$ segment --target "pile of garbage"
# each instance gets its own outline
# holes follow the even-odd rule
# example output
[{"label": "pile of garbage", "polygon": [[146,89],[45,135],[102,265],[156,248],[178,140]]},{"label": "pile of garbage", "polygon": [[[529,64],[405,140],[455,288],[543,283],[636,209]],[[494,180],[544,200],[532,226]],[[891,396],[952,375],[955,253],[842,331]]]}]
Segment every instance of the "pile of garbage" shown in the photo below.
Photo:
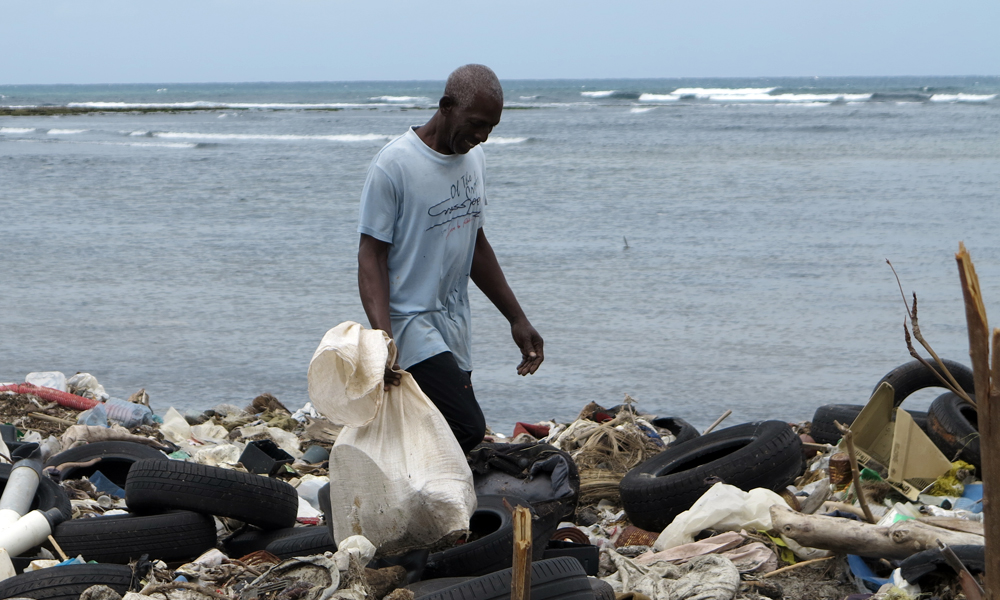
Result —
[{"label": "pile of garbage", "polygon": [[[821,406],[811,424],[768,421],[739,424],[702,433],[678,416],[645,414],[631,398],[609,409],[590,402],[573,422],[518,423],[510,436],[492,433],[460,465],[471,475],[470,500],[452,487],[432,493],[455,500],[468,514],[459,530],[407,508],[379,505],[371,486],[380,486],[391,497],[400,478],[370,449],[363,460],[352,449],[367,443],[357,429],[309,404],[294,412],[267,393],[240,407],[222,404],[204,412],[154,411],[145,389],[125,400],[112,398],[90,374],[32,373],[21,383],[0,385],[0,598],[320,600],[460,600],[510,597],[515,546],[513,507],[531,510],[531,600],[861,598],[974,597],[983,572],[982,489],[974,408],[942,395],[926,415],[905,412],[899,405],[915,390],[939,385],[936,375],[916,361],[896,369],[881,380],[867,406]],[[377,529],[378,513],[410,528],[440,527],[432,540]],[[965,390],[972,391],[971,371],[950,361],[948,366]],[[850,427],[851,441],[842,440],[837,423]]]}]

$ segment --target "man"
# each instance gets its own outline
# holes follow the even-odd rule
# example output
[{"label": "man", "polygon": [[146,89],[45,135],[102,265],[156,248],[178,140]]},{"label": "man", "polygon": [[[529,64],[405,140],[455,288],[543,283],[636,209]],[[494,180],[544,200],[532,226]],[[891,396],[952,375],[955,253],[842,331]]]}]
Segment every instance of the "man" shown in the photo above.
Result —
[{"label": "man", "polygon": [[372,328],[383,330],[395,340],[399,351],[397,365],[386,371],[386,385],[399,385],[399,368],[406,369],[443,414],[465,453],[483,440],[486,423],[471,386],[471,318],[467,290],[469,277],[510,322],[512,335],[523,356],[516,372],[523,376],[536,372],[543,359],[543,340],[525,316],[505,278],[483,230],[486,201],[482,144],[500,121],[504,95],[496,75],[487,66],[471,64],[458,68],[449,77],[437,111],[425,125],[413,128],[384,147],[370,165],[361,198],[358,290]]}]

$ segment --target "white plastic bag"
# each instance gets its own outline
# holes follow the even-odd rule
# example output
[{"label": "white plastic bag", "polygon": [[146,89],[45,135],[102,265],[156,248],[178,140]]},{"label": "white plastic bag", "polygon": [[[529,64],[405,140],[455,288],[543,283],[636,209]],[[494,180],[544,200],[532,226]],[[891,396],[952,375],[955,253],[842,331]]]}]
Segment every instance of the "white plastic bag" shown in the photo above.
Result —
[{"label": "white plastic bag", "polygon": [[758,488],[745,492],[736,487],[722,483],[716,483],[698,499],[690,509],[681,513],[665,528],[657,539],[653,547],[655,551],[661,551],[694,541],[693,535],[705,529],[712,529],[720,531],[759,530],[769,530],[772,526],[769,508],[774,505],[788,506],[782,497],[774,492],[763,488]]},{"label": "white plastic bag", "polygon": [[412,548],[425,547],[444,539],[455,539],[467,530],[476,505],[472,474],[462,450],[441,413],[418,387],[410,374],[402,371],[400,385],[384,391],[384,368],[395,363],[395,345],[380,331],[366,330],[357,323],[347,322],[327,332],[313,357],[309,371],[309,393],[314,406],[329,420],[345,425],[330,454],[329,465],[332,521],[337,543],[352,535],[362,535],[372,542],[382,555],[398,553]]}]

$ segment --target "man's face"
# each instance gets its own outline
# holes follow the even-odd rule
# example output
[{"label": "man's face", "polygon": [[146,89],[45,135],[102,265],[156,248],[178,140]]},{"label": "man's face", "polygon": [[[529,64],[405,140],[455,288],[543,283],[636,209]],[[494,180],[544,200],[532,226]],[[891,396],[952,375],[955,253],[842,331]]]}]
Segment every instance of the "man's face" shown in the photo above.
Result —
[{"label": "man's face", "polygon": [[449,140],[452,153],[464,155],[477,145],[486,141],[493,128],[499,123],[502,111],[502,103],[496,101],[477,94],[471,105],[464,107],[452,106],[446,117],[450,132]]}]

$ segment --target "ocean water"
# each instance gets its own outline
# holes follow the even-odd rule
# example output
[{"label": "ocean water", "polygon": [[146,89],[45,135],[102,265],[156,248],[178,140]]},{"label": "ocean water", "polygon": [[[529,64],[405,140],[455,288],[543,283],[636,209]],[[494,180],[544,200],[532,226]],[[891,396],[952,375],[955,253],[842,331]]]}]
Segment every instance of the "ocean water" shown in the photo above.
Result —
[{"label": "ocean water", "polygon": [[[921,328],[940,355],[967,362],[967,339],[954,253],[963,240],[975,259],[988,313],[1000,319],[1000,77],[505,81],[506,111],[487,146],[488,236],[525,311],[545,339],[546,361],[533,377],[516,376],[519,355],[505,322],[473,285],[475,387],[491,428],[509,434],[515,421],[570,420],[591,400],[610,407],[630,394],[646,410],[706,426],[727,408],[734,411],[727,424],[766,418],[805,420],[822,403],[863,403],[882,374],[910,359],[903,341],[903,300],[886,258],[897,268],[906,294],[918,293]],[[293,409],[305,403],[307,363],[325,331],[344,320],[366,321],[356,289],[357,205],[368,162],[385,142],[430,118],[443,82],[336,82],[324,83],[0,86],[0,106],[203,109],[161,112],[102,112],[57,116],[0,116],[0,381],[21,381],[30,370],[90,371],[116,397],[146,388],[155,410],[207,408],[223,402],[242,406],[262,392],[273,393]],[[906,405],[919,410],[938,393],[927,391]]]}]

